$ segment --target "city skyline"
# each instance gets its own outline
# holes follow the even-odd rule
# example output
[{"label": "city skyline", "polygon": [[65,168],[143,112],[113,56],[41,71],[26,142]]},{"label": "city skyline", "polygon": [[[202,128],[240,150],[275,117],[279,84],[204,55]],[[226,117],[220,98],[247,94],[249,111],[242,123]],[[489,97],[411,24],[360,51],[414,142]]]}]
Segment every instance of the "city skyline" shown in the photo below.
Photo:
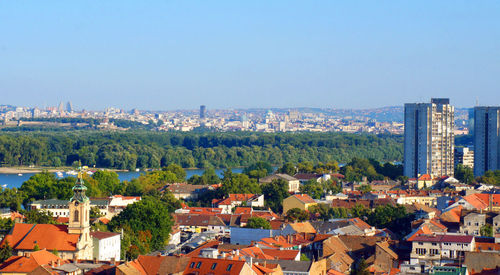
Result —
[{"label": "city skyline", "polygon": [[479,105],[500,105],[498,94],[500,66],[499,46],[500,22],[497,18],[500,7],[499,2],[483,1],[479,3],[448,1],[441,2],[425,1],[405,3],[352,1],[347,3],[323,2],[316,3],[279,1],[273,3],[220,1],[211,3],[163,2],[156,1],[144,3],[118,1],[100,2],[72,2],[47,5],[37,2],[14,2],[0,3],[0,31],[3,35],[0,44],[0,88],[3,103],[15,105],[46,106],[63,98],[84,109],[103,109],[111,105],[126,109],[134,108],[151,110],[192,109],[205,104],[212,109],[290,107],[308,107],[357,109],[401,105],[405,102],[421,102],[430,97],[454,97],[453,106],[460,107]]}]

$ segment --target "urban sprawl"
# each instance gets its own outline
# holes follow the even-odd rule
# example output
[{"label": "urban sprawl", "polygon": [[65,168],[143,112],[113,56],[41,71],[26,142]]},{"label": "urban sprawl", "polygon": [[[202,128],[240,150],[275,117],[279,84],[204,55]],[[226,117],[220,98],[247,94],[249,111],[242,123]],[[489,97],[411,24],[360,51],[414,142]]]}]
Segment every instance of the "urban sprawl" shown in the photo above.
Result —
[{"label": "urban sprawl", "polygon": [[[344,165],[336,162],[314,163],[310,162],[284,163],[275,168],[265,161],[257,162],[236,173],[227,168],[220,177],[211,169],[187,179],[185,169],[175,164],[145,172],[136,179],[120,182],[116,173],[109,170],[80,166],[76,177],[66,177],[47,171],[34,175],[18,189],[3,189],[0,197],[1,211],[0,274],[247,274],[251,275],[310,274],[500,274],[500,107],[481,107],[456,110],[448,98],[434,98],[426,103],[408,103],[401,107],[391,107],[368,110],[303,109],[209,110],[204,106],[194,111],[149,112],[136,110],[127,111],[111,108],[101,112],[75,111],[71,103],[43,109],[2,105],[0,119],[4,129],[47,126],[122,130],[137,127],[122,121],[131,121],[155,131],[192,131],[196,130],[278,132],[362,132],[404,135],[404,157],[402,163],[381,163],[372,159],[354,158]],[[468,146],[455,146],[456,136],[472,136]]]}]

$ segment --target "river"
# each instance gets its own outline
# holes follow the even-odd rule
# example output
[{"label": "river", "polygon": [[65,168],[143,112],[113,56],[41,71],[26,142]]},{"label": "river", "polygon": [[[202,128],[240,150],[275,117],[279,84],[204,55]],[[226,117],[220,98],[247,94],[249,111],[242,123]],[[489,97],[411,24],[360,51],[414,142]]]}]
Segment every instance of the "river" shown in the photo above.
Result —
[{"label": "river", "polygon": [[[31,177],[37,173],[25,173],[21,175],[13,174],[0,174],[0,186],[3,186],[7,188],[19,188],[23,182],[27,181]],[[131,179],[139,177],[140,174],[145,172],[117,172],[120,181],[130,181]],[[202,175],[205,169],[186,169],[186,174],[188,179],[194,175]],[[225,169],[215,169],[216,173],[221,177]],[[232,171],[236,173],[241,173],[244,168],[233,168]],[[63,172],[63,177],[71,176]]]}]

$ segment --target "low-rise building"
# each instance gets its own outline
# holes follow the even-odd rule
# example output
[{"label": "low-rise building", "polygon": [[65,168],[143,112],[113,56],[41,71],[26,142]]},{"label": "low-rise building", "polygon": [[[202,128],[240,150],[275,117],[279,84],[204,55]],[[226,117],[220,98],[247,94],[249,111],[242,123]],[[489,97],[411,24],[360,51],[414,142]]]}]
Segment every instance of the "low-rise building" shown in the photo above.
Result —
[{"label": "low-rise building", "polygon": [[460,261],[462,261],[466,251],[475,251],[475,241],[473,236],[469,235],[436,234],[427,235],[423,235],[412,237],[412,248],[410,256],[410,264],[412,265],[429,266],[440,265],[444,263],[454,263]]},{"label": "low-rise building", "polygon": [[205,185],[195,185],[184,183],[175,183],[166,187],[174,196],[176,199],[191,200],[196,200],[199,196],[207,191],[208,191],[209,187]]},{"label": "low-rise building", "polygon": [[287,211],[294,208],[298,208],[302,210],[308,210],[308,208],[314,205],[317,205],[316,201],[312,199],[309,195],[305,194],[295,194],[283,200],[283,213],[287,213]]},{"label": "low-rise building", "polygon": [[93,240],[94,252],[94,259],[101,261],[120,261],[121,245],[121,235],[118,233],[93,231],[95,232],[89,232]]},{"label": "low-rise building", "polygon": [[288,191],[292,193],[296,193],[299,192],[300,182],[298,179],[287,174],[282,174],[278,173],[278,174],[269,175],[269,176],[259,179],[259,183],[270,183],[274,180],[280,179],[286,181],[288,185]]}]

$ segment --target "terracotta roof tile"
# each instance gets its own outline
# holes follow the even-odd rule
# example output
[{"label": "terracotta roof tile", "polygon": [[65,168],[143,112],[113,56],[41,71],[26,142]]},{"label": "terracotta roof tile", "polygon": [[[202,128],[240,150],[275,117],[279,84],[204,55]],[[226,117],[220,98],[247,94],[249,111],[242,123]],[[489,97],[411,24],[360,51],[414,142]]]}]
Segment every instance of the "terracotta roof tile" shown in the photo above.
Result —
[{"label": "terracotta roof tile", "polygon": [[13,249],[24,250],[32,250],[36,243],[40,249],[64,251],[76,251],[76,244],[80,236],[79,234],[69,234],[67,225],[39,224],[15,224],[10,234],[7,235],[5,239],[7,240]]},{"label": "terracotta roof tile", "polygon": [[63,262],[61,258],[45,250],[39,250],[41,251],[32,252],[28,257],[22,256],[13,256],[9,258],[3,263],[0,266],[0,273],[27,273],[32,271],[38,267],[42,265],[48,264],[52,262],[56,262],[58,261]]},{"label": "terracotta roof tile", "polygon": [[240,274],[246,262],[243,260],[216,259],[209,258],[193,257],[190,261],[183,274],[228,274],[226,275]]}]

